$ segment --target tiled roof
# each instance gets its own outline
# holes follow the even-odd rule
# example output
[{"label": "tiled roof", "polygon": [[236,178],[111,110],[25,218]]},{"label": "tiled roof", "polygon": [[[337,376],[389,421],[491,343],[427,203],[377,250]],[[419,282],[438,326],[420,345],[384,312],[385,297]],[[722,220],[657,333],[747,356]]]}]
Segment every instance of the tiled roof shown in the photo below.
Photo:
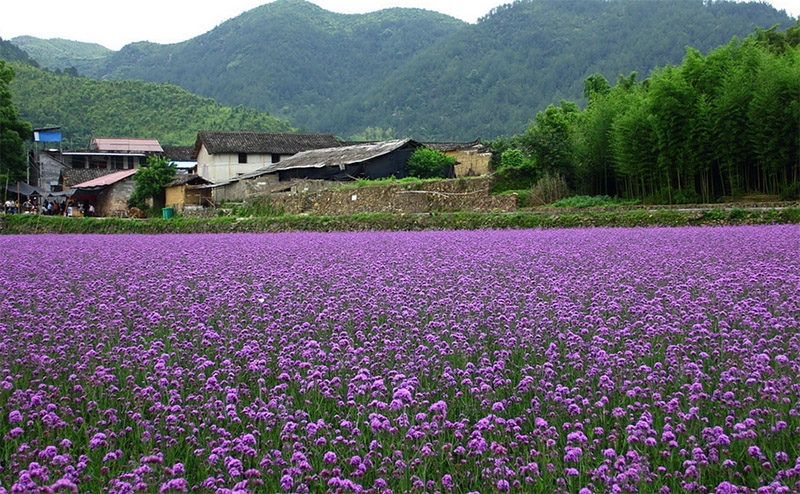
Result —
[{"label": "tiled roof", "polygon": [[184,175],[179,175],[174,179],[168,183],[163,186],[166,187],[172,187],[184,185],[200,185],[211,184],[212,182],[196,174],[188,174]]},{"label": "tiled roof", "polygon": [[342,144],[331,134],[309,133],[281,133],[259,132],[199,132],[197,138],[195,146],[195,156],[202,144],[210,154],[229,153],[246,153],[291,155],[305,150],[338,147]]},{"label": "tiled roof", "polygon": [[61,169],[61,183],[66,188],[70,188],[77,184],[91,180],[106,175],[116,172],[118,170],[98,169],[68,168]]},{"label": "tiled roof", "polygon": [[427,142],[423,143],[425,147],[442,152],[450,152],[483,147],[480,138],[470,142]]},{"label": "tiled roof", "polygon": [[196,157],[194,153],[195,149],[194,146],[163,146],[164,156],[168,159],[174,161],[195,161]]},{"label": "tiled roof", "polygon": [[73,185],[72,188],[80,188],[101,187],[114,184],[122,180],[131,176],[137,172],[136,168],[135,169],[121,170],[108,174],[83,182]]}]

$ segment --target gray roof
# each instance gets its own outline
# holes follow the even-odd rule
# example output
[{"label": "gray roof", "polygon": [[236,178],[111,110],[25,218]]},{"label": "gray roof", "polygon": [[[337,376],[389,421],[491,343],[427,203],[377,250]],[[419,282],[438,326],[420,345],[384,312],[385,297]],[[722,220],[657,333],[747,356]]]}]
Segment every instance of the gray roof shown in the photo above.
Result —
[{"label": "gray roof", "polygon": [[195,150],[194,146],[162,146],[164,151],[164,156],[168,159],[174,161],[181,161],[185,162],[192,161],[196,161]]},{"label": "gray roof", "polygon": [[367,143],[331,148],[311,150],[300,152],[265,168],[270,172],[290,169],[305,168],[322,168],[328,166],[342,166],[367,161],[386,154],[408,145],[419,147],[419,143],[410,139],[402,139],[373,143]]},{"label": "gray roof", "polygon": [[483,147],[480,138],[479,138],[471,142],[427,142],[423,143],[425,147],[442,152],[446,152],[459,151],[479,147]]},{"label": "gray roof", "polygon": [[99,178],[99,177],[120,171],[121,170],[110,169],[94,169],[72,168],[65,168],[61,170],[61,184],[67,187],[71,187],[75,185]]},{"label": "gray roof", "polygon": [[209,187],[217,187],[244,180],[255,178],[282,170],[298,168],[321,168],[327,166],[337,166],[363,162],[383,155],[408,145],[421,148],[421,144],[411,139],[402,139],[373,143],[363,143],[345,146],[304,151],[284,159],[277,163],[266,166],[249,173],[243,174],[222,182],[215,183]]},{"label": "gray roof", "polygon": [[173,180],[168,183],[164,185],[165,188],[170,187],[186,185],[204,185],[211,184],[212,182],[196,174],[177,175]]},{"label": "gray roof", "polygon": [[342,145],[333,134],[309,133],[282,133],[260,132],[227,132],[206,131],[198,133],[195,148],[195,157],[202,144],[210,154],[229,153],[247,153],[291,155],[304,150],[337,147]]}]

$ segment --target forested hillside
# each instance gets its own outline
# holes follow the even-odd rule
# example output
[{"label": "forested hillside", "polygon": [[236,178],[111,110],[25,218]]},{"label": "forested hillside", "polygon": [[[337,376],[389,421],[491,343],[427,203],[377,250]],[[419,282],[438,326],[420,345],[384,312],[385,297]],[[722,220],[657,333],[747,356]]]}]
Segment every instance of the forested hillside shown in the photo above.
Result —
[{"label": "forested hillside", "polygon": [[422,140],[470,140],[480,136],[486,139],[522,132],[537,112],[562,99],[581,101],[583,80],[596,72],[613,81],[619,74],[638,73],[643,80],[653,68],[679,63],[689,46],[704,53],[735,38],[748,36],[756,27],[791,26],[794,20],[764,3],[706,2],[702,0],[583,0],[579,1],[521,0],[495,9],[474,25],[428,11],[411,9],[390,9],[360,16],[331,13],[303,0],[276,0],[223,23],[208,33],[178,44],[134,43],[80,72],[84,75],[108,79],[134,79],[171,83],[224,104],[251,107],[284,118],[303,130],[330,132],[346,138],[412,137]]},{"label": "forested hillside", "polygon": [[192,145],[199,130],[244,130],[287,131],[292,129],[288,123],[260,111],[239,106],[224,106],[209,98],[200,97],[172,84],[160,84],[129,80],[103,81],[66,74],[59,74],[22,63],[10,64],[16,74],[9,87],[22,118],[37,127],[61,126],[65,147],[85,148],[93,136],[155,137],[164,145]]},{"label": "forested hillside", "polygon": [[88,43],[62,39],[42,39],[29,36],[21,36],[13,39],[13,43],[37,61],[41,67],[60,72],[78,73],[83,74],[89,72],[99,63],[114,52],[96,43]]}]

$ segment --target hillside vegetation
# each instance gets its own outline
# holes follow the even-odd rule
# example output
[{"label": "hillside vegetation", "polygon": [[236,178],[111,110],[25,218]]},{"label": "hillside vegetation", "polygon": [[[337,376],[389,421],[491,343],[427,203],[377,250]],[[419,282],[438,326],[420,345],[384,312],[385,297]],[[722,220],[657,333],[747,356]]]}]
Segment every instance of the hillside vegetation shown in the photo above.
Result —
[{"label": "hillside vegetation", "polygon": [[[38,46],[36,58],[44,65],[57,58],[63,71],[70,62],[61,55],[72,50],[82,75],[107,79],[132,79],[173,84],[226,105],[241,105],[271,113],[304,130],[329,132],[348,138],[413,137],[420,140],[469,140],[521,133],[537,112],[562,99],[581,101],[583,80],[595,72],[611,80],[633,71],[645,76],[655,67],[680,63],[688,45],[703,52],[750,34],[755,27],[790,26],[794,20],[764,3],[706,2],[702,0],[613,1],[591,0],[580,1],[522,0],[492,10],[476,24],[465,23],[451,17],[420,9],[390,9],[362,15],[347,15],[328,12],[304,0],[276,0],[227,21],[201,36],[175,44],[134,43],[87,64],[95,54],[76,45],[55,44],[58,53],[46,55]],[[28,102],[23,95],[15,97],[23,115],[29,119]]]},{"label": "hillside vegetation", "polygon": [[113,51],[99,44],[81,42],[57,38],[53,39],[43,39],[30,36],[20,36],[13,39],[13,43],[24,51],[31,57],[36,60],[39,66],[58,72],[68,71],[74,74],[90,72],[95,66],[109,56]]},{"label": "hillside vegetation", "polygon": [[61,126],[64,137],[64,147],[85,148],[92,136],[156,137],[163,145],[190,145],[194,143],[198,131],[211,129],[225,131],[243,130],[280,132],[293,130],[288,123],[260,111],[240,106],[225,106],[209,98],[198,96],[172,84],[160,84],[129,80],[103,81],[66,74],[59,74],[20,63],[12,63],[15,75],[11,85],[11,90],[23,118],[33,123],[35,127]]}]

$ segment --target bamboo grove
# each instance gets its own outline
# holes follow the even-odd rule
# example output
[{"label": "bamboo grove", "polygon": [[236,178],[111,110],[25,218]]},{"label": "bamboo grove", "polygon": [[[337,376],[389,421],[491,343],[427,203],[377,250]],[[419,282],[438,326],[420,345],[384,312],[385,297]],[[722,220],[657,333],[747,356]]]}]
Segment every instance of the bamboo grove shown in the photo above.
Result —
[{"label": "bamboo grove", "polygon": [[[588,102],[582,111],[575,103],[564,101],[541,111],[523,134],[491,143],[498,156],[511,149],[524,154],[528,165],[514,168],[533,182],[542,176],[562,175],[575,192],[593,195],[607,195],[658,203],[715,202],[722,198],[754,194],[777,195],[784,199],[796,199],[800,190],[800,25],[800,21],[782,33],[776,29],[758,30],[743,40],[736,39],[704,55],[689,47],[680,66],[668,66],[654,70],[648,79],[639,82],[635,73],[619,77],[614,87],[601,75],[595,74],[584,80],[584,93]],[[503,169],[502,158],[497,166]]]}]

